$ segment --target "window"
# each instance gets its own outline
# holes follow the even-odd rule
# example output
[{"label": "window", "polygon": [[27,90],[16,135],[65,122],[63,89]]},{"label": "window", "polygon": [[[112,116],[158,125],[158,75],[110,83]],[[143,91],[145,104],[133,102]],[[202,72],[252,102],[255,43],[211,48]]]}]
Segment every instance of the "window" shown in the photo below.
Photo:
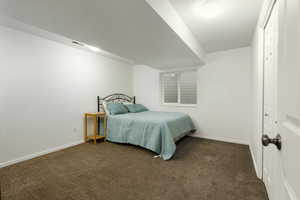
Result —
[{"label": "window", "polygon": [[167,72],[161,73],[160,77],[161,83],[162,103],[166,105],[196,105],[197,103],[197,74],[195,70],[191,71],[173,72]]}]

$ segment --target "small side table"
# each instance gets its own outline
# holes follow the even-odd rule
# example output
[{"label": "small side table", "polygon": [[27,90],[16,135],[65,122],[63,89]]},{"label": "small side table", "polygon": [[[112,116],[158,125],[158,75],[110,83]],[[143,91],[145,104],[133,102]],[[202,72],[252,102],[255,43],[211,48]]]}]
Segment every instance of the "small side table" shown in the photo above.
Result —
[{"label": "small side table", "polygon": [[[85,113],[84,116],[84,141],[86,142],[90,140],[93,140],[95,145],[98,139],[104,139],[105,141],[106,135],[106,128],[107,118],[105,113],[103,112],[100,112],[96,113]],[[90,136],[87,135],[87,125],[88,117],[92,117],[94,121],[94,135]],[[104,122],[104,136],[101,136],[98,132],[98,117],[101,121],[102,118]]]}]

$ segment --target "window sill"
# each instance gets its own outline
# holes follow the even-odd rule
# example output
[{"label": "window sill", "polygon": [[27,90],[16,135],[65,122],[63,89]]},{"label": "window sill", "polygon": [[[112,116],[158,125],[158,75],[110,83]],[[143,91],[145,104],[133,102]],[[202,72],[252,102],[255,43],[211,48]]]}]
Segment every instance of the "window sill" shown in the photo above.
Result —
[{"label": "window sill", "polygon": [[162,107],[176,107],[191,108],[196,108],[199,106],[196,104],[161,104]]}]

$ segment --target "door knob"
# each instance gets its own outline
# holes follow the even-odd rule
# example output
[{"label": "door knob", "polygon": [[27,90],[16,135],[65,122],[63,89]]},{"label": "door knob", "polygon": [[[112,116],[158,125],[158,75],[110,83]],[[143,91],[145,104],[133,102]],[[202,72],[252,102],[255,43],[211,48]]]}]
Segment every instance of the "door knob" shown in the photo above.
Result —
[{"label": "door knob", "polygon": [[263,146],[268,146],[269,144],[273,144],[278,148],[276,149],[281,150],[282,146],[281,136],[279,134],[275,137],[277,138],[270,139],[272,138],[269,138],[269,136],[264,134],[262,137],[262,142]]},{"label": "door knob", "polygon": [[267,113],[265,113],[264,116],[267,117],[270,115]]}]

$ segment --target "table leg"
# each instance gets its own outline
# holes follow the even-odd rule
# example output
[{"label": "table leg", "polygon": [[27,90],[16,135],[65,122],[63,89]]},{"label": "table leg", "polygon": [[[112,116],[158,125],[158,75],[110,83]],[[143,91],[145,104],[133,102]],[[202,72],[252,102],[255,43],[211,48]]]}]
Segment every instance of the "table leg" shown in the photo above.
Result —
[{"label": "table leg", "polygon": [[84,118],[84,141],[87,142],[87,116],[85,113]]},{"label": "table leg", "polygon": [[98,136],[97,131],[98,127],[97,126],[97,116],[95,116],[94,119],[94,144],[96,144],[97,138],[97,134]]}]

